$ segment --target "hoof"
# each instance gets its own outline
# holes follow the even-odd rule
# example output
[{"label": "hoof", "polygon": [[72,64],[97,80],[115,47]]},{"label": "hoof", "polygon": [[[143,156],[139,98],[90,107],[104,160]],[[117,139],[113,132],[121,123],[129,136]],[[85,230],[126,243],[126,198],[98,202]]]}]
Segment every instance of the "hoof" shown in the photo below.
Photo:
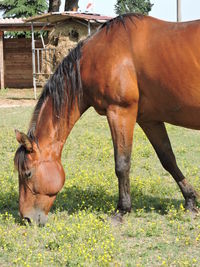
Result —
[{"label": "hoof", "polygon": [[199,213],[199,209],[197,208],[195,199],[188,199],[187,201],[186,199],[185,206],[186,211],[188,211],[194,214],[198,214]]},{"label": "hoof", "polygon": [[200,210],[195,206],[191,207],[185,207],[186,211],[188,211],[194,214],[199,214],[199,212]]},{"label": "hoof", "polygon": [[121,212],[117,212],[113,215],[112,215],[111,219],[111,223],[115,226],[123,223],[123,214],[119,213]]},{"label": "hoof", "polygon": [[190,217],[192,218],[190,219],[194,219],[199,218],[200,214],[198,208],[195,207],[195,208],[189,210],[188,208],[187,210],[188,212]]}]

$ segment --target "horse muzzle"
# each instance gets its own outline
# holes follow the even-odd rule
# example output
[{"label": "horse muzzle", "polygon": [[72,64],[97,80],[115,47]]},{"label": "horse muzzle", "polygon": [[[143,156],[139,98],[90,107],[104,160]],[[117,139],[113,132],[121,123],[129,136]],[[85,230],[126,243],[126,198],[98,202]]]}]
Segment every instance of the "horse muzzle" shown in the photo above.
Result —
[{"label": "horse muzzle", "polygon": [[46,224],[47,220],[47,215],[42,211],[38,209],[36,209],[32,211],[26,214],[25,214],[22,216],[24,220],[28,222],[30,225],[33,222],[40,226],[44,226]]}]

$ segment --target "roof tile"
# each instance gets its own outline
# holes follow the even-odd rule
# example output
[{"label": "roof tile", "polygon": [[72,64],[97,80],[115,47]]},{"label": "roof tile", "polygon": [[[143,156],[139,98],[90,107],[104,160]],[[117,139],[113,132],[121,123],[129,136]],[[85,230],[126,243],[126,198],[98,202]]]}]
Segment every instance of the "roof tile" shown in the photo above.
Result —
[{"label": "roof tile", "polygon": [[24,22],[22,18],[1,18],[0,20],[0,24],[16,24],[14,23],[21,24],[19,23],[24,24]]}]

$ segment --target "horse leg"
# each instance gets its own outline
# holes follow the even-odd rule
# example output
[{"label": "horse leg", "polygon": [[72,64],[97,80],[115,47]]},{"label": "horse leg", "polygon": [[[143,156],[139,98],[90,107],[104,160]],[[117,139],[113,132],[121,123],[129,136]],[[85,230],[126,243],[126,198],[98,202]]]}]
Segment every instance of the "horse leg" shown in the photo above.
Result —
[{"label": "horse leg", "polygon": [[125,107],[113,106],[109,107],[107,113],[107,117],[111,132],[113,143],[114,148],[115,166],[115,171],[118,178],[119,194],[119,198],[117,207],[117,211],[122,215],[126,213],[131,211],[131,206],[130,185],[129,174],[131,162],[130,163],[131,157],[132,143],[134,126],[136,122],[137,112],[137,103],[129,107]]},{"label": "horse leg", "polygon": [[163,122],[149,122],[147,123],[139,122],[139,124],[145,133],[147,137],[153,146],[163,167],[171,174],[177,183],[185,199],[185,208],[193,212],[198,212],[197,208],[196,207],[196,198],[198,195],[191,185],[187,182],[184,176],[178,167],[176,161],[168,136],[165,126]]}]

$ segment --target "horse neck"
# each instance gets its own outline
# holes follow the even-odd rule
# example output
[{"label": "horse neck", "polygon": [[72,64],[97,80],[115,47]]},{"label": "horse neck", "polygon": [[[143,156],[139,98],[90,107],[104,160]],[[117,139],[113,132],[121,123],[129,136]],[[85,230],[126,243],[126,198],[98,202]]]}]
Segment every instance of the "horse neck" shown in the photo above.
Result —
[{"label": "horse neck", "polygon": [[48,98],[43,104],[39,113],[34,134],[38,142],[39,147],[43,158],[47,160],[57,159],[60,160],[63,147],[65,142],[73,127],[76,122],[80,117],[85,110],[84,106],[82,103],[78,105],[76,100],[73,106],[68,113],[68,108],[64,106],[64,112],[60,113],[62,114],[57,116],[53,108],[52,99]]}]

